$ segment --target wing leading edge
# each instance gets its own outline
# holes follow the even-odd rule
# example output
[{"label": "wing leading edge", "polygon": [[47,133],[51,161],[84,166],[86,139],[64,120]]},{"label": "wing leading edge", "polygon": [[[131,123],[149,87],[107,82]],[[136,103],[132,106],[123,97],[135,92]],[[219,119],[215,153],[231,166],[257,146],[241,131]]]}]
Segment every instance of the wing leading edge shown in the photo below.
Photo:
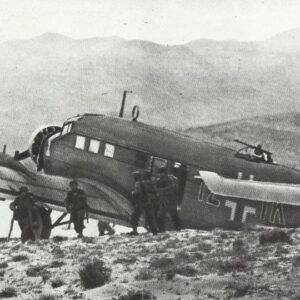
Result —
[{"label": "wing leading edge", "polygon": [[[64,204],[64,200],[69,189],[69,178],[39,174],[30,177],[26,172],[4,166],[0,166],[0,195],[4,196],[6,199],[10,199],[17,195],[17,192],[21,186],[26,185],[29,189],[39,200],[43,204],[48,207],[56,210],[65,211]],[[129,226],[129,222],[132,209],[130,202],[124,196],[103,184],[90,180],[78,178],[79,187],[85,191],[87,195],[87,200],[90,207],[90,217],[97,219],[102,219],[122,225]]]},{"label": "wing leading edge", "polygon": [[263,182],[247,180],[231,179],[222,177],[215,173],[206,171],[200,171],[200,178],[204,181],[208,188],[211,192],[218,195],[237,198],[246,199],[257,201],[277,203],[287,204],[289,205],[300,206],[300,185],[294,184],[282,184],[267,182]]}]

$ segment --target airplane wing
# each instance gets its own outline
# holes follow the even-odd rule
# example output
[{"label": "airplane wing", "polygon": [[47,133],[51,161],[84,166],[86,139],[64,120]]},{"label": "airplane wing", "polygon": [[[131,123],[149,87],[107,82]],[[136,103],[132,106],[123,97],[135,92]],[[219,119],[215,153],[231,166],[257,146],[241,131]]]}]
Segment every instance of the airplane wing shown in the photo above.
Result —
[{"label": "airplane wing", "polygon": [[210,191],[214,194],[230,197],[253,200],[257,201],[258,200],[265,202],[282,203],[291,205],[300,206],[300,185],[294,184],[290,184],[276,183],[255,181],[224,178],[213,172],[203,171],[199,172],[201,178],[207,186]]},{"label": "airplane wing", "polygon": [[[18,193],[19,188],[24,185],[28,187],[30,191],[36,196],[41,204],[49,208],[65,212],[64,201],[68,192],[70,179],[63,177],[31,173],[21,164],[18,162],[14,162],[13,169],[9,163],[0,164],[0,199],[13,199]],[[132,206],[126,198],[111,188],[101,183],[81,178],[75,178],[79,183],[79,187],[85,191],[87,195],[87,200],[90,207],[90,217],[107,221],[126,226],[130,226],[129,222],[132,211]]]}]

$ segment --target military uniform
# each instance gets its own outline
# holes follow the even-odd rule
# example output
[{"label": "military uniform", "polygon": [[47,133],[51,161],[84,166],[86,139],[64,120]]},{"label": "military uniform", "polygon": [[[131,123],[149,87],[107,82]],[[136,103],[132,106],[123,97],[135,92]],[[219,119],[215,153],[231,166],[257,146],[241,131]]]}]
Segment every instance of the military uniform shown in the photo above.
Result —
[{"label": "military uniform", "polygon": [[25,241],[30,240],[34,241],[35,240],[35,236],[33,230],[33,209],[35,200],[32,194],[28,193],[26,189],[25,193],[21,193],[21,195],[17,197],[16,198],[11,204],[10,207],[14,212],[14,217],[18,222],[19,226],[21,230],[21,239],[22,243],[27,242]]},{"label": "military uniform", "polygon": [[139,220],[143,212],[145,213],[146,223],[149,226],[150,230],[153,234],[157,234],[157,227],[155,214],[154,210],[155,204],[157,200],[157,194],[154,181],[150,179],[142,180],[136,181],[132,195],[135,202],[135,208],[133,212],[131,220],[131,224],[133,228],[133,233],[137,234],[137,228]]},{"label": "military uniform", "polygon": [[79,236],[82,236],[82,232],[84,228],[84,218],[88,208],[87,204],[86,195],[84,191],[80,189],[76,188],[76,189],[69,191],[65,200],[65,205],[67,209],[67,211],[71,214],[70,221],[74,223],[74,227]]},{"label": "military uniform", "polygon": [[160,205],[158,212],[158,226],[160,231],[165,231],[166,215],[169,214],[176,230],[181,230],[181,221],[178,214],[177,206],[179,199],[178,178],[172,175],[166,175],[165,177],[161,178],[157,182],[157,188],[159,197]]}]

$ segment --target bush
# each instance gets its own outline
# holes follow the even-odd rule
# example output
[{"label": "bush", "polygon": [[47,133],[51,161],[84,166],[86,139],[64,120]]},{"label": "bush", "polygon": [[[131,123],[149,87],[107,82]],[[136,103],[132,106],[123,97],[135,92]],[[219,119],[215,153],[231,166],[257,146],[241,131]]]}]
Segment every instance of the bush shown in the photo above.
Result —
[{"label": "bush", "polygon": [[15,263],[16,262],[27,260],[29,259],[27,255],[26,255],[18,254],[20,255],[16,255],[12,257],[12,259]]},{"label": "bush", "polygon": [[173,266],[174,266],[174,260],[173,258],[163,257],[159,257],[161,258],[156,258],[151,261],[150,264],[150,268],[157,269],[167,269]]},{"label": "bush", "polygon": [[0,269],[0,277],[3,277],[5,273],[5,269]]},{"label": "bush", "polygon": [[62,261],[61,261],[56,260],[52,261],[48,267],[51,268],[59,268],[66,264],[66,263]]},{"label": "bush", "polygon": [[118,300],[155,300],[157,299],[153,294],[148,291],[142,290],[138,291],[128,291],[128,294],[119,297]]},{"label": "bush", "polygon": [[39,265],[35,266],[29,266],[27,270],[26,271],[27,276],[32,277],[36,277],[40,276],[45,267],[44,265]]},{"label": "bush", "polygon": [[245,271],[247,267],[247,265],[245,261],[241,259],[229,259],[227,260],[219,260],[219,270],[223,273],[227,273],[235,271]]},{"label": "bush", "polygon": [[56,278],[51,281],[51,285],[53,288],[57,288],[63,285],[64,285],[64,281],[60,278]]},{"label": "bush", "polygon": [[17,296],[17,292],[15,288],[13,287],[7,287],[3,289],[2,290],[0,293],[0,298],[10,298],[15,297]]},{"label": "bush", "polygon": [[240,256],[247,254],[248,251],[247,251],[244,241],[240,239],[237,239],[233,241],[232,245],[232,249],[235,255]]},{"label": "bush", "polygon": [[54,295],[50,294],[43,294],[37,299],[40,300],[56,300],[56,297]]},{"label": "bush", "polygon": [[52,239],[53,242],[58,243],[65,241],[69,240],[68,239],[68,237],[60,236],[54,236]]},{"label": "bush", "polygon": [[90,259],[86,262],[82,264],[79,273],[81,280],[83,286],[87,289],[95,288],[98,287],[102,286],[110,280],[111,273],[111,269],[107,267],[106,267],[104,262],[98,258],[94,258]]},{"label": "bush", "polygon": [[197,272],[196,268],[190,265],[185,265],[178,267],[174,269],[174,272],[177,274],[188,277],[192,277],[196,275],[197,273]]},{"label": "bush", "polygon": [[141,281],[149,280],[153,278],[153,273],[148,269],[140,269],[138,273],[136,274],[135,279]]},{"label": "bush", "polygon": [[290,236],[286,231],[277,228],[270,231],[262,232],[259,236],[259,241],[261,245],[265,245],[267,243],[275,243],[280,242],[292,244],[292,240]]},{"label": "bush", "polygon": [[296,255],[295,257],[294,255],[293,262],[293,267],[300,267],[300,255]]},{"label": "bush", "polygon": [[3,269],[8,267],[8,264],[5,262],[1,263],[0,264],[0,269]]}]

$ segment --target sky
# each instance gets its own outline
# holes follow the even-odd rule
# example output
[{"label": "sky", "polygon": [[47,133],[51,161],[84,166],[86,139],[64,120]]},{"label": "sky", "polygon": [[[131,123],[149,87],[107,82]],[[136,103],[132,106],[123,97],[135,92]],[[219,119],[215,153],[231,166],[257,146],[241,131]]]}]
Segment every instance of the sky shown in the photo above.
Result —
[{"label": "sky", "polygon": [[199,38],[203,38],[219,40],[232,39],[246,41],[266,39],[276,34],[293,28],[300,27],[300,0],[294,0],[117,0],[0,0],[0,41],[14,39],[30,38],[48,32],[57,32],[77,39],[99,36],[117,36],[127,39],[143,39],[162,44],[181,44]]}]

